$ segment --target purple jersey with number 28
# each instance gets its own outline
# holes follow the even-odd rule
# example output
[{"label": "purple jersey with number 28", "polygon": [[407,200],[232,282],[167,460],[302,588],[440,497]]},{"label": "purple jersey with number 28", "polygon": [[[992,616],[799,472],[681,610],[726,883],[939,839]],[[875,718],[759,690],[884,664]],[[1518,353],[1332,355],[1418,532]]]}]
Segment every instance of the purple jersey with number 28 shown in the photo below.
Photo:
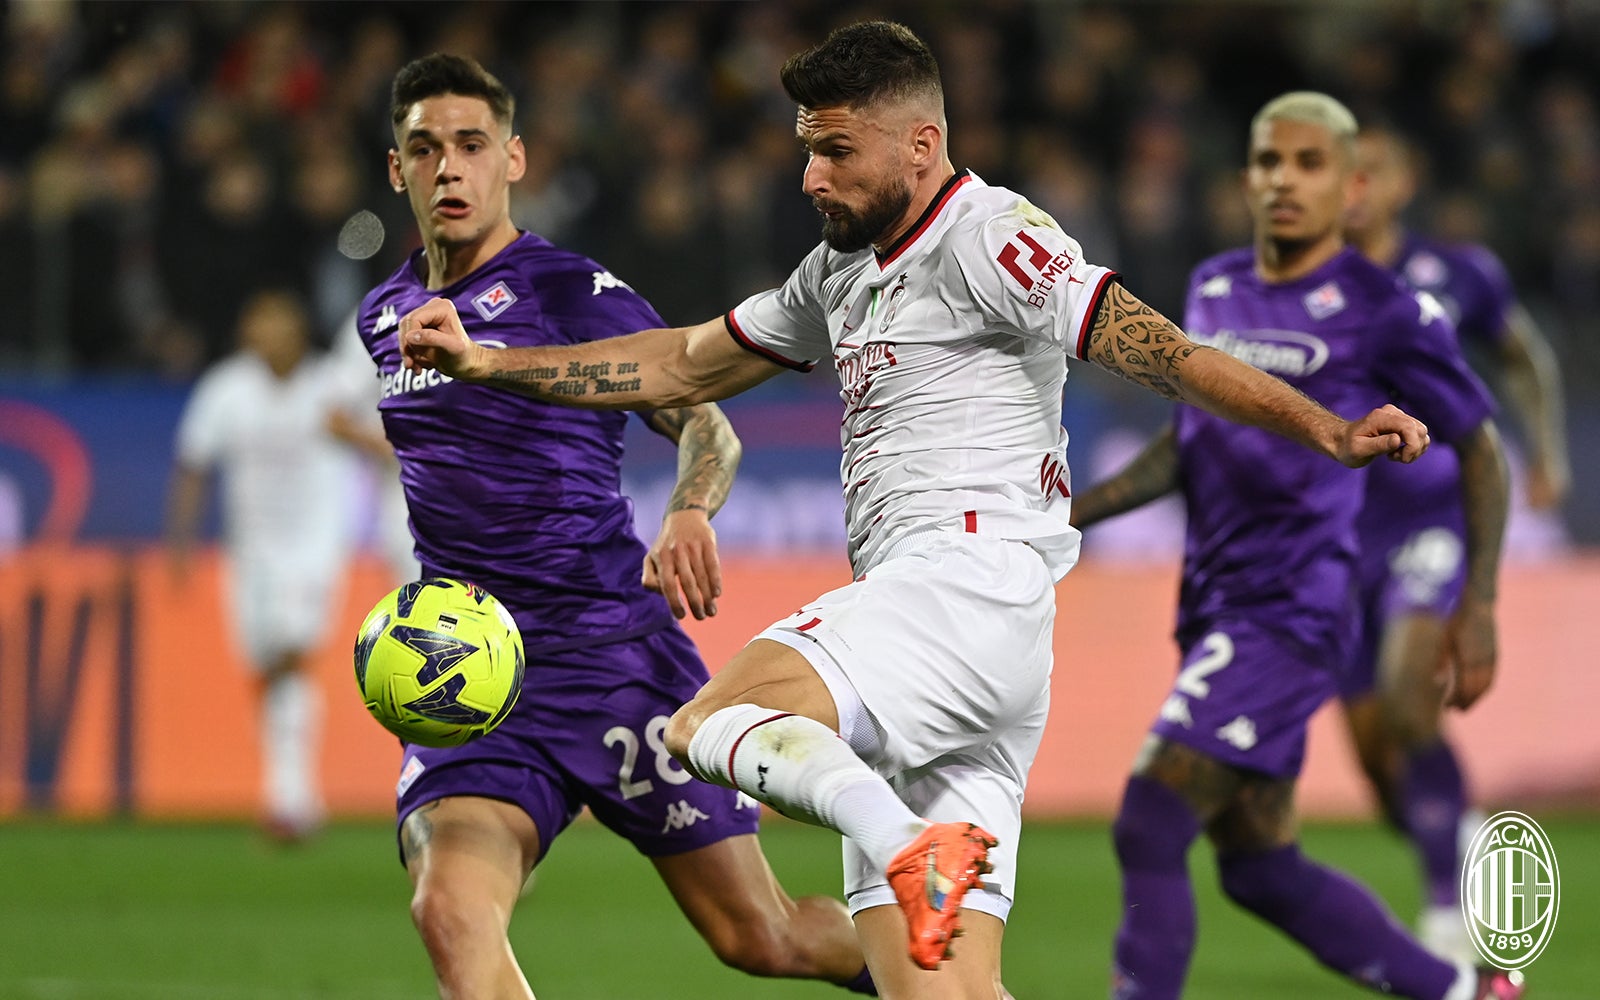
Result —
[{"label": "purple jersey with number 28", "polygon": [[[645,300],[595,262],[526,233],[457,284],[430,291],[420,251],[364,299],[357,324],[383,384],[379,410],[400,464],[416,551],[425,575],[455,577],[479,584],[507,605],[523,633],[529,661],[519,705],[495,731],[460,748],[406,747],[398,789],[400,821],[420,804],[446,795],[474,795],[511,801],[526,810],[538,827],[543,851],[583,805],[648,855],[676,853],[754,830],[757,813],[731,791],[693,781],[665,752],[660,736],[668,716],[707,680],[706,669],[662,598],[639,583],[646,548],[633,531],[633,504],[620,493],[625,412],[554,407],[507,391],[456,382],[435,372],[410,372],[402,368],[396,334],[399,317],[437,295],[453,300],[469,337],[488,346],[517,347],[598,340],[665,325]],[[636,377],[621,370],[597,374],[619,380]]]}]

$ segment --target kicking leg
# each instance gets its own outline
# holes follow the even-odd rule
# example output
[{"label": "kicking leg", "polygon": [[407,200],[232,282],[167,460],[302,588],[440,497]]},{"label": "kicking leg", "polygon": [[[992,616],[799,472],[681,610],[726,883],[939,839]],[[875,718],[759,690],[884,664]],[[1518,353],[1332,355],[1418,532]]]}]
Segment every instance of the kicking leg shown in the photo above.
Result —
[{"label": "kicking leg", "polygon": [[[849,838],[880,871],[903,870],[893,882],[930,887],[903,897],[915,959],[926,968],[937,968],[958,928],[961,898],[978,882],[992,838],[970,824],[929,824],[904,804],[887,781],[866,764],[839,734],[841,709],[828,685],[806,657],[783,643],[759,638],[748,645],[689,702],[673,716],[664,734],[668,748],[690,771],[705,780],[741,790],[787,816],[832,829]],[[859,699],[843,707],[852,717],[862,712]]]},{"label": "kicking leg", "polygon": [[424,803],[407,816],[401,830],[402,856],[414,886],[411,915],[431,960],[442,1000],[532,1000],[534,994],[519,968],[506,933],[521,887],[539,855],[539,836],[532,820],[519,808],[503,801],[458,795]]},{"label": "kicking leg", "polygon": [[873,992],[855,929],[842,903],[827,897],[790,898],[773,874],[754,834],[732,837],[693,851],[651,859],[685,915],[723,963],[756,976],[823,979],[865,994]]},{"label": "kicking leg", "polygon": [[1292,780],[1257,774],[1249,776],[1232,804],[1206,827],[1216,848],[1222,889],[1233,901],[1278,928],[1306,948],[1322,964],[1376,991],[1422,1000],[1472,999],[1478,978],[1470,966],[1457,967],[1427,952],[1388,912],[1372,893],[1349,877],[1307,859],[1298,849]]}]

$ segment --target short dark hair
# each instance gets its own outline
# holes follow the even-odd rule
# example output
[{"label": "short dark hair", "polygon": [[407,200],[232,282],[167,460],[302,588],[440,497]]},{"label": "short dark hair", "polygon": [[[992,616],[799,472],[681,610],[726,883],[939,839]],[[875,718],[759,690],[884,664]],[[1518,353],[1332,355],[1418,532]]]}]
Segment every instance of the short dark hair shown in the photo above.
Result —
[{"label": "short dark hair", "polygon": [[798,105],[809,108],[862,107],[885,101],[898,101],[914,97],[933,98],[942,104],[942,88],[938,65],[930,49],[916,34],[902,24],[886,21],[866,21],[848,25],[832,31],[822,43],[789,57],[779,75],[789,97]]},{"label": "short dark hair", "polygon": [[510,129],[515,110],[515,100],[510,91],[494,76],[473,59],[457,55],[436,52],[409,62],[399,70],[393,81],[391,96],[391,116],[393,125],[397,131],[415,103],[429,98],[448,94],[482,99],[487,103],[496,121]]}]

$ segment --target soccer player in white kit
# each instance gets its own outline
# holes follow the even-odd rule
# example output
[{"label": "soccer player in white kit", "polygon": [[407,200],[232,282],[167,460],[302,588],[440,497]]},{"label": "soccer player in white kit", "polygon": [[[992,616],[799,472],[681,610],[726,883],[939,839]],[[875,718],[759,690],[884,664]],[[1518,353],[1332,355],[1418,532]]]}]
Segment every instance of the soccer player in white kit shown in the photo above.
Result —
[{"label": "soccer player in white kit", "polygon": [[302,303],[291,292],[265,291],[246,301],[239,318],[239,350],[201,375],[185,408],[177,431],[177,463],[169,501],[168,545],[178,577],[185,579],[189,553],[199,529],[209,476],[218,472],[234,634],[258,675],[265,823],[268,834],[288,842],[305,838],[320,825],[324,810],[316,774],[322,707],[305,659],[323,639],[345,570],[351,471],[344,449],[324,428],[336,388],[335,375],[324,359],[309,352],[309,320]]},{"label": "soccer player in white kit", "polygon": [[400,340],[408,364],[578,407],[674,406],[730,396],[777,374],[830,359],[842,382],[842,477],[854,580],[763,631],[672,718],[665,736],[670,751],[700,778],[740,789],[783,813],[844,834],[847,895],[874,979],[885,998],[1001,997],[1001,940],[1015,885],[1016,849],[1025,781],[1044,725],[1051,668],[1055,582],[1076,560],[1079,536],[1067,522],[1070,493],[1060,418],[1067,355],[1095,363],[1169,396],[1281,432],[1352,466],[1386,453],[1410,461],[1426,447],[1426,428],[1390,406],[1348,423],[1256,369],[1186,340],[1181,331],[1120,287],[1112,273],[1085,261],[1078,245],[1027,199],[955,169],[948,157],[938,64],[920,39],[897,23],[867,21],[842,28],[784,65],[782,83],[799,106],[797,133],[809,156],[802,186],[824,217],[823,240],[781,288],[755,295],[715,321],[570,347],[488,349],[469,341],[449,300],[436,299],[401,319]]}]

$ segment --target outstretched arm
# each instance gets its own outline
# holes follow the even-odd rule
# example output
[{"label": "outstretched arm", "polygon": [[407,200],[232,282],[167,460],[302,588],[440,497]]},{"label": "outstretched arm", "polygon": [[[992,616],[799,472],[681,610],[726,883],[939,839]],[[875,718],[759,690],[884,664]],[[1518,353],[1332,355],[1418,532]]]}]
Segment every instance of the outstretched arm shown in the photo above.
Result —
[{"label": "outstretched arm", "polygon": [[1499,434],[1493,420],[1485,419],[1478,427],[1455,443],[1460,465],[1460,487],[1466,518],[1467,582],[1446,634],[1445,655],[1454,672],[1449,704],[1462,708],[1470,707],[1492,685],[1497,661],[1497,641],[1494,608],[1508,497],[1508,482]]},{"label": "outstretched arm", "polygon": [[741,444],[725,415],[715,404],[707,403],[689,407],[655,411],[648,420],[652,429],[678,444],[678,479],[664,514],[662,528],[643,563],[643,584],[648,588],[664,594],[678,619],[691,612],[697,620],[714,615],[722,587],[715,533],[709,521],[725,502],[742,453]]},{"label": "outstretched arm", "polygon": [[1134,509],[1159,498],[1176,489],[1178,485],[1178,457],[1174,427],[1169,424],[1123,469],[1111,477],[1074,496],[1071,507],[1071,523],[1080,529]]},{"label": "outstretched arm", "polygon": [[1110,285],[1095,313],[1085,354],[1091,361],[1124,378],[1174,400],[1188,403],[1230,420],[1271,430],[1355,468],[1383,454],[1405,463],[1415,460],[1428,447],[1427,427],[1390,404],[1374,410],[1358,421],[1345,421],[1279,379],[1219,351],[1191,342],[1181,329],[1119,285]]},{"label": "outstretched arm", "polygon": [[589,409],[640,409],[680,407],[730,397],[786,369],[737,345],[720,318],[691,327],[647,330],[625,336],[570,345],[492,349],[474,343],[467,336],[452,301],[436,297],[402,317],[398,333],[403,362],[410,369],[436,369],[451,377],[507,389],[550,403]]},{"label": "outstretched arm", "polygon": [[1501,355],[1506,368],[1507,393],[1531,447],[1527,496],[1529,504],[1536,509],[1555,508],[1564,501],[1571,485],[1571,472],[1565,428],[1565,407],[1560,373],[1552,349],[1525,308],[1518,304],[1508,315]]}]

